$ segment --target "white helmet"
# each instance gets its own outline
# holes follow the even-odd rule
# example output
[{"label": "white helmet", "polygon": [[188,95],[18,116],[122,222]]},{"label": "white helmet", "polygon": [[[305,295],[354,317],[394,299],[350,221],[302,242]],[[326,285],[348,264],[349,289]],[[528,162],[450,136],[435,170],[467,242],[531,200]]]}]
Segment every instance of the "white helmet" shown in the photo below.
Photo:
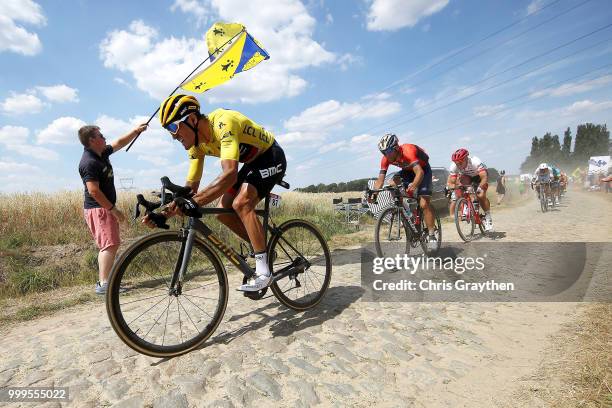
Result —
[{"label": "white helmet", "polygon": [[549,168],[547,167],[549,167],[547,163],[541,163],[538,168],[538,170],[544,170]]},{"label": "white helmet", "polygon": [[396,135],[394,134],[385,134],[380,140],[378,144],[378,147],[380,151],[384,153],[384,152],[389,150],[389,149],[397,147],[399,145],[399,141]]}]

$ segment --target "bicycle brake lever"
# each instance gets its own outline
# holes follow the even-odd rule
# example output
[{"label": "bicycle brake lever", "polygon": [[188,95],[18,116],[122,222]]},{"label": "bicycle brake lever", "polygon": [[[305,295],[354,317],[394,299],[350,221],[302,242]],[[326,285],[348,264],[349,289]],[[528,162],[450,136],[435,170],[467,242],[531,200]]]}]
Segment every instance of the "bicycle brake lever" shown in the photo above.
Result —
[{"label": "bicycle brake lever", "polygon": [[136,203],[134,211],[134,214],[132,220],[135,221],[140,215],[140,204],[138,203]]}]

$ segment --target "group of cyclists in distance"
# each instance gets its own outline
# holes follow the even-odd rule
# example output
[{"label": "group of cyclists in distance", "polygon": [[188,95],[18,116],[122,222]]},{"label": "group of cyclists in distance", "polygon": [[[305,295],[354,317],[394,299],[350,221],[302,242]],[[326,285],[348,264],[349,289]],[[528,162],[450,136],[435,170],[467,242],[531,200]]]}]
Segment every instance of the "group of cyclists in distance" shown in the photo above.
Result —
[{"label": "group of cyclists in distance", "polygon": [[568,179],[567,175],[556,166],[546,163],[541,163],[535,171],[531,179],[531,188],[537,192],[539,201],[542,193],[546,195],[553,205],[558,205],[560,200],[561,195],[566,191]]}]

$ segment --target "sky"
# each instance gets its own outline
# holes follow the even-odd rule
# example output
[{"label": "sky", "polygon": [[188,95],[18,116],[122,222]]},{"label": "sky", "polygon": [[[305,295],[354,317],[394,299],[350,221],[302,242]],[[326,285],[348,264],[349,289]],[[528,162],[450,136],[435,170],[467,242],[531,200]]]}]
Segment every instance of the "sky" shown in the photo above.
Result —
[{"label": "sky", "polygon": [[[452,151],[463,146],[490,166],[515,175],[531,147],[531,138],[549,132],[562,136],[565,129],[586,122],[611,124],[612,111],[612,11],[607,0],[493,0],[482,2],[459,0],[357,0],[353,2],[280,0],[176,0],[143,2],[66,0],[61,1],[1,0],[0,5],[0,193],[83,189],[77,168],[83,149],[77,138],[77,129],[86,124],[97,124],[109,142],[149,119],[162,100],[207,56],[204,33],[216,21],[241,22],[271,55],[269,60],[198,97],[205,113],[220,107],[238,110],[273,132],[289,159],[286,180],[294,187],[377,176],[381,157],[376,142],[387,132],[398,134],[401,143],[415,143],[427,150],[432,165],[449,167]],[[166,175],[180,185],[188,170],[187,152],[160,127],[156,116],[129,152],[121,151],[111,155],[117,187],[144,189],[159,187],[159,178]],[[207,158],[203,185],[218,175],[221,166],[216,158]]]}]

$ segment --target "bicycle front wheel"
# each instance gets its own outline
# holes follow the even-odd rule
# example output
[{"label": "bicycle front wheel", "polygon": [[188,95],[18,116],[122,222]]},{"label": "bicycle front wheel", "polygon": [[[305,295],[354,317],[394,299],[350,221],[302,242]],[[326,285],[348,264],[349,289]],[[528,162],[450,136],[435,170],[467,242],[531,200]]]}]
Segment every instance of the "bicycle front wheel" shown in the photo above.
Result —
[{"label": "bicycle front wheel", "polygon": [[394,257],[397,255],[409,254],[412,236],[408,222],[404,214],[404,209],[398,206],[394,206],[386,209],[379,216],[375,229],[375,244],[378,257]]},{"label": "bicycle front wheel", "polygon": [[540,195],[540,199],[541,209],[543,213],[547,212],[548,208],[548,199],[545,193],[541,191]]},{"label": "bicycle front wheel", "polygon": [[273,282],[271,286],[272,291],[280,302],[291,309],[302,311],[316,306],[321,300],[330,283],[332,270],[331,256],[326,242],[323,236],[316,226],[304,220],[290,220],[280,225],[277,231],[271,239],[268,248],[269,267],[273,276],[284,268],[295,266],[295,272]]},{"label": "bicycle front wheel", "polygon": [[463,197],[456,200],[454,214],[456,227],[459,235],[463,241],[468,242],[474,240],[475,222],[475,217],[471,206],[467,199]]},{"label": "bicycle front wheel", "polygon": [[188,268],[182,281],[171,287],[173,275],[182,262],[181,248],[184,240],[175,230],[152,234],[136,242],[125,251],[115,264],[109,281],[106,300],[107,313],[112,327],[123,342],[133,349],[143,354],[155,357],[173,357],[195,349],[207,340],[217,328],[226,309],[228,293],[228,285],[225,269],[217,256],[206,243],[196,238],[194,242]]}]

